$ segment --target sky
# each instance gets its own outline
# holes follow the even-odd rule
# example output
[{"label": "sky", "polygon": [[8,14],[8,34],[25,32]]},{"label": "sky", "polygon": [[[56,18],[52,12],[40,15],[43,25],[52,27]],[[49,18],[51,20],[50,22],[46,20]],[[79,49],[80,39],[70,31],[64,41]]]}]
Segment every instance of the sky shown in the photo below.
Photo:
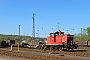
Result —
[{"label": "sky", "polygon": [[90,0],[0,0],[0,34],[13,34],[11,35],[17,34],[19,33],[19,29],[18,28],[20,24],[20,33],[21,35],[25,35],[32,36],[32,29],[33,31],[32,26],[33,28],[32,19],[32,15],[34,12],[35,16],[34,14],[35,24],[35,35],[39,37],[45,37],[49,36],[50,31],[51,32],[54,32],[58,30],[58,22],[60,22],[59,27],[60,30],[66,33],[74,34],[76,33],[80,33],[80,29],[82,28],[84,29],[90,26]]}]

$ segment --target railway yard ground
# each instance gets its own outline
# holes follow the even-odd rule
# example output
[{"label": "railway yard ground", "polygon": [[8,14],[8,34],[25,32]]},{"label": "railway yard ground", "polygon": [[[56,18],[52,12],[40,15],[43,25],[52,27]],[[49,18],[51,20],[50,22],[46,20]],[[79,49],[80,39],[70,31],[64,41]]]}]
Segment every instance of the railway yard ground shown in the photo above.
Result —
[{"label": "railway yard ground", "polygon": [[56,51],[50,50],[36,49],[24,48],[20,48],[20,50],[19,52],[17,47],[14,47],[13,50],[14,51],[10,51],[10,47],[6,48],[0,48],[0,60],[90,60],[90,47],[78,47],[78,49],[76,49],[68,51]]},{"label": "railway yard ground", "polygon": [[90,60],[90,47],[82,49],[80,48],[81,49],[77,49],[73,51],[68,51],[70,52],[66,51],[56,51],[46,50],[46,51],[39,49],[34,49],[24,48],[20,48],[20,50],[18,53],[17,48],[16,46],[13,51],[10,51],[10,48],[0,48],[0,57],[1,59],[0,60],[5,60],[6,57],[6,60],[8,59],[9,60],[21,60],[19,59],[24,60]]}]

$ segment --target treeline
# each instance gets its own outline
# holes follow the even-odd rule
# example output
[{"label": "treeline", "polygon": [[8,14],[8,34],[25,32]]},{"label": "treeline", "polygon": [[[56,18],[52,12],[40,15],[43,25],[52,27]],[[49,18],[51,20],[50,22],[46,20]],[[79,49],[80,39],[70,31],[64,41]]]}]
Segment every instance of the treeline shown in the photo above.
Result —
[{"label": "treeline", "polygon": [[84,41],[89,40],[90,40],[90,27],[88,27],[84,29],[82,27],[81,33],[75,34],[74,35],[74,39],[77,41],[81,41],[86,40]]},{"label": "treeline", "polygon": [[[17,35],[6,35],[0,34],[0,43],[2,40],[6,41],[11,40],[15,40],[17,43],[20,39],[20,41],[25,40],[29,42],[31,42],[32,41],[32,37],[30,36],[23,36],[21,35],[19,40],[19,36]],[[38,41],[43,41],[45,38],[36,37],[35,40]]]}]

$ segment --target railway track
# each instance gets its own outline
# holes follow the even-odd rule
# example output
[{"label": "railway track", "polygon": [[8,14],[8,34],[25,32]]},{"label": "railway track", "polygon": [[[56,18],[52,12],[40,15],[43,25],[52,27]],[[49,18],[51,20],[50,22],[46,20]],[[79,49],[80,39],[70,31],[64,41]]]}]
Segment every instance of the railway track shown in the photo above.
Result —
[{"label": "railway track", "polygon": [[[43,56],[44,58],[45,56],[45,59],[49,59],[53,58],[58,60],[59,58],[59,60],[62,59],[67,59],[67,58],[71,60],[76,59],[77,60],[85,60],[83,59],[88,60],[90,59],[89,56],[90,58],[90,52],[89,51],[87,52],[72,52],[62,51],[58,51],[46,50],[46,51],[39,49],[32,49],[24,48],[20,48],[21,57],[23,54],[21,53],[24,53],[24,55],[28,55],[28,57],[32,55],[34,56],[34,55],[38,57]],[[5,50],[8,51],[6,50],[10,51],[10,48],[8,48],[2,49],[1,47],[1,50]],[[14,53],[17,52],[17,48],[15,46],[14,51]],[[50,58],[46,58],[47,57],[52,57]],[[40,58],[36,58],[38,59]],[[20,54],[19,53],[19,55],[20,55]],[[77,58],[78,58],[79,59],[77,59]]]},{"label": "railway track", "polygon": [[[32,49],[24,48],[20,48],[20,50],[28,51],[39,52],[48,53],[61,54],[71,55],[78,56],[86,57],[90,57],[90,49],[77,49],[73,51],[72,50],[68,52],[69,51],[57,51],[49,50],[37,49]],[[17,50],[17,48],[13,48],[16,50]]]},{"label": "railway track", "polygon": [[21,57],[33,59],[38,60],[75,60],[73,59],[69,58],[65,58],[58,56],[60,57],[54,56],[56,55],[51,55],[46,53],[34,52],[30,51],[32,52],[28,51],[21,51],[19,52],[15,50],[13,51],[9,51],[9,49],[0,49],[0,55],[12,56],[13,58],[13,56],[17,57]]}]

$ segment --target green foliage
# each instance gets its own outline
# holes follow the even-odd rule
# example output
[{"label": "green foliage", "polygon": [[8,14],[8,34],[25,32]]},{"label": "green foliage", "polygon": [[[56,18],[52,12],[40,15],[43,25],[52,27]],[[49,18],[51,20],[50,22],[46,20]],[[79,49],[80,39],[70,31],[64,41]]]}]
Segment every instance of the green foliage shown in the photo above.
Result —
[{"label": "green foliage", "polygon": [[87,35],[89,35],[90,37],[90,27],[86,28]]},{"label": "green foliage", "polygon": [[79,35],[75,34],[74,35],[74,40],[79,41],[80,41],[80,33],[77,34]]},{"label": "green foliage", "polygon": [[[6,35],[0,34],[0,42],[3,40],[7,41],[10,40],[15,40],[17,43],[19,40],[19,36],[17,35]],[[25,40],[29,41],[28,42],[32,41],[32,37],[28,36],[22,36],[21,34],[20,39],[20,41]],[[43,42],[44,38],[36,38],[38,37],[34,38],[38,41],[41,41],[42,40]]]},{"label": "green foliage", "polygon": [[[90,40],[90,27],[86,27],[88,28],[82,30],[82,40]],[[81,39],[81,33],[77,33],[79,34],[74,34],[74,38],[76,41],[80,41]]]}]

